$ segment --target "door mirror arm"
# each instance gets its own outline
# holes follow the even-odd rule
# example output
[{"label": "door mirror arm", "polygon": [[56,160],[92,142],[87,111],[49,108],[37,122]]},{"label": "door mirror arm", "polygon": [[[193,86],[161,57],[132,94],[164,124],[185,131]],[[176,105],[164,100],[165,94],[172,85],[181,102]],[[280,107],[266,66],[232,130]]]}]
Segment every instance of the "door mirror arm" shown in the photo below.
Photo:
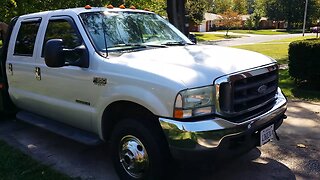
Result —
[{"label": "door mirror arm", "polygon": [[79,59],[73,62],[66,62],[65,64],[69,66],[77,66],[83,68],[88,68],[89,66],[89,55],[86,47],[84,46],[86,45],[82,45],[78,46],[73,49],[63,49],[63,52],[66,53],[74,53],[79,55],[80,57]]}]

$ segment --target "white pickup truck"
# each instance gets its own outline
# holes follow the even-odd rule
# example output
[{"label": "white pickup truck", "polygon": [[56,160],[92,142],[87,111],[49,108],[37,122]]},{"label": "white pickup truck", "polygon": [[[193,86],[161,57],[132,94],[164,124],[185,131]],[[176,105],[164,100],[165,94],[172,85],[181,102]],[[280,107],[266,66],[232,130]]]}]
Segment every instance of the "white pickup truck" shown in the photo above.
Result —
[{"label": "white pickup truck", "polygon": [[119,8],[95,8],[87,7],[35,13],[21,16],[12,20],[7,39],[3,46],[1,56],[0,91],[0,108],[4,111],[15,111],[17,119],[30,123],[84,143],[93,145],[109,140],[115,168],[121,179],[154,179],[164,176],[172,159],[184,162],[210,160],[237,156],[270,141],[285,117],[287,101],[278,86],[278,67],[276,61],[258,53],[237,49],[215,46],[195,45],[172,25],[155,13],[143,10]]}]

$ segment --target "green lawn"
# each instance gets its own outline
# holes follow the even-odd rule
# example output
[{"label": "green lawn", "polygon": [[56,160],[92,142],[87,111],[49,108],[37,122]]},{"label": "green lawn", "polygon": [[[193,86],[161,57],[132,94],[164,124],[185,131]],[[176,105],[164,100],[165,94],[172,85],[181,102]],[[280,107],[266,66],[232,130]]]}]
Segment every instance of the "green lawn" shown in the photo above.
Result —
[{"label": "green lawn", "polygon": [[63,180],[72,179],[67,176],[57,172],[53,170],[48,166],[43,165],[37,162],[30,157],[15,149],[9,146],[4,142],[0,140],[0,180],[39,180],[37,179],[46,180]]},{"label": "green lawn", "polygon": [[232,35],[226,36],[222,34],[218,34],[204,33],[197,32],[193,32],[191,33],[195,34],[198,41],[210,41],[224,39],[235,38],[239,38],[242,36],[236,36]]},{"label": "green lawn", "polygon": [[[288,47],[290,43],[291,42],[297,40],[312,38],[314,37],[312,36],[309,36],[305,37],[299,37],[280,40],[272,41],[264,43],[262,43],[238,46],[234,46],[234,47],[253,51],[261,53],[271,57],[275,59],[280,63],[278,64],[287,64],[288,62]],[[282,89],[286,96],[290,98],[296,98],[320,101],[320,92],[312,88],[308,87],[298,87],[294,84],[294,80],[289,76],[288,70],[280,70],[280,76],[279,85]]]},{"label": "green lawn", "polygon": [[288,62],[288,52],[289,44],[293,41],[311,38],[314,38],[310,36],[305,36],[307,37],[300,37],[290,38],[279,40],[272,41],[263,43],[253,44],[248,45],[234,46],[234,47],[238,48],[245,49],[261,53],[271,57],[277,60],[279,64],[287,64]]}]

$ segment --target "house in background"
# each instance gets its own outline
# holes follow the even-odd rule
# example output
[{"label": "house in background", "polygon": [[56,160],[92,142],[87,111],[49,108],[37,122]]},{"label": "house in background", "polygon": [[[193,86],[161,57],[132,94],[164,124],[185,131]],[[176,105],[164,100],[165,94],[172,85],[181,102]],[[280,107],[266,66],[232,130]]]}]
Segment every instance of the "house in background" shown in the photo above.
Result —
[{"label": "house in background", "polygon": [[219,23],[221,16],[217,14],[209,13],[205,13],[204,15],[204,19],[202,23],[203,24],[198,25],[194,24],[190,24],[189,29],[190,31],[195,32],[206,32],[213,31],[218,21]]},{"label": "house in background", "polygon": [[[191,32],[205,32],[214,31],[219,28],[217,25],[217,23],[218,25],[221,18],[221,16],[217,14],[209,13],[205,13],[204,15],[204,19],[200,25],[190,23],[189,30]],[[259,24],[259,29],[283,29],[287,28],[287,23],[284,21],[276,21],[268,20],[268,18],[264,17],[262,17]],[[245,21],[251,16],[249,15],[240,15],[242,20],[242,23],[239,29],[245,29]]]},{"label": "house in background", "polygon": [[[261,29],[286,29],[287,27],[287,23],[284,21],[276,21],[268,20],[268,18],[266,17],[261,17],[258,28]],[[250,17],[250,15],[240,15],[242,20],[242,27],[239,28],[245,29],[245,23]]]}]

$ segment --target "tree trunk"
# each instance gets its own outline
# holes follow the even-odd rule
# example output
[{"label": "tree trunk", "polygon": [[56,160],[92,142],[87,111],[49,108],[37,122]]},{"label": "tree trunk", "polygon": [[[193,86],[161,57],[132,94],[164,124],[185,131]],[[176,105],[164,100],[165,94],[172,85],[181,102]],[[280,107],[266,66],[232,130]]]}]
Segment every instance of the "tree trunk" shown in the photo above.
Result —
[{"label": "tree trunk", "polygon": [[288,20],[287,24],[288,22],[287,29],[288,32],[291,31],[292,27],[292,23],[290,19],[288,19]]},{"label": "tree trunk", "polygon": [[167,0],[167,12],[169,20],[169,22],[175,26],[177,28],[183,33],[186,35],[190,34],[189,33],[187,26],[186,28],[185,10],[185,0]]},{"label": "tree trunk", "polygon": [[6,23],[0,22],[0,39],[1,41],[2,39],[3,43],[6,38],[8,29],[8,25]]}]

